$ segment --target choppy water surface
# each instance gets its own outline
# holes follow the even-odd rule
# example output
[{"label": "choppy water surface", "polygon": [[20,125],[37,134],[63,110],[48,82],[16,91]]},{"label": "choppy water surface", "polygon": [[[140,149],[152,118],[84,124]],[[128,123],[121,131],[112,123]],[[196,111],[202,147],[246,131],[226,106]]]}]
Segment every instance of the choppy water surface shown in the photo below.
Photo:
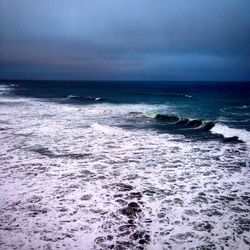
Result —
[{"label": "choppy water surface", "polygon": [[[1,86],[0,109],[0,249],[165,249],[249,249],[250,245],[249,231],[250,227],[249,206],[250,199],[249,143],[240,141],[227,141],[213,136],[213,132],[204,137],[204,132],[198,132],[202,135],[198,139],[183,133],[168,133],[159,128],[165,126],[163,122],[149,117],[155,109],[154,104],[122,104],[99,102],[86,105],[77,105],[24,97],[3,95],[8,91],[8,87]],[[159,107],[167,109],[167,105]],[[180,127],[186,130],[190,127]]]}]

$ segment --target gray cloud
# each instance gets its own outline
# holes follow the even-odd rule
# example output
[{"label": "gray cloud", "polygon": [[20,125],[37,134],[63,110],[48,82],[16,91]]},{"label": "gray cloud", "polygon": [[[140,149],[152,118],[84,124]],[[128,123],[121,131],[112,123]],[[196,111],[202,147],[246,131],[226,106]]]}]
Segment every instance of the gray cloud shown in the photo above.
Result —
[{"label": "gray cloud", "polygon": [[54,79],[131,80],[250,80],[250,34],[249,30],[250,16],[250,0],[232,0],[188,0],[161,0],[157,1],[149,0],[105,0],[84,1],[76,0],[56,0],[52,1],[46,0],[0,0],[0,78]]}]

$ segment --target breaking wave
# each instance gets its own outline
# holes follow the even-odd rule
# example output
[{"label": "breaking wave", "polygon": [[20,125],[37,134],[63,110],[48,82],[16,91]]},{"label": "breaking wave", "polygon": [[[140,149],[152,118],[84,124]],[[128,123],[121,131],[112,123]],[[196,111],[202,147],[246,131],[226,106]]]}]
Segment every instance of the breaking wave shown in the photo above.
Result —
[{"label": "breaking wave", "polygon": [[239,129],[231,128],[227,126],[222,124],[218,124],[216,123],[214,127],[209,131],[214,134],[219,134],[223,135],[224,138],[233,138],[237,137],[240,140],[247,143],[249,146],[250,144],[250,132],[243,129]]},{"label": "breaking wave", "polygon": [[100,97],[84,96],[77,96],[73,95],[69,95],[65,98],[63,98],[64,100],[62,101],[77,103],[77,102],[82,103],[97,103],[110,102],[110,103],[114,102],[114,101],[104,98]]},{"label": "breaking wave", "polygon": [[0,95],[3,96],[9,94],[9,93],[11,89],[10,85],[2,84],[0,81]]},{"label": "breaking wave", "polygon": [[157,114],[155,117],[156,120],[159,120],[168,122],[176,124],[176,125],[188,128],[198,128],[207,131],[211,130],[215,125],[215,123],[211,121],[206,121],[199,119],[184,118],[174,115],[169,115]]},{"label": "breaking wave", "polygon": [[226,139],[225,141],[230,142],[241,141],[250,144],[250,132],[242,129],[231,128],[225,125],[211,121],[204,120],[200,119],[194,119],[182,117],[177,116],[179,115],[169,114],[165,114],[150,112],[141,113],[139,112],[131,112],[130,114],[134,115],[138,115],[161,122],[163,122],[173,126],[174,128],[179,129],[190,129],[209,132],[213,134],[219,135]]}]

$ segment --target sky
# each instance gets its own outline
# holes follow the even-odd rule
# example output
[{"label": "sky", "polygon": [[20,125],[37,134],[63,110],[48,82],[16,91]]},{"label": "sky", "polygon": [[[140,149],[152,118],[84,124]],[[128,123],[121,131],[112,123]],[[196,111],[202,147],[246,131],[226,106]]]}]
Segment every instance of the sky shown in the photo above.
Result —
[{"label": "sky", "polygon": [[0,0],[0,79],[55,80],[140,80],[189,81],[245,81],[250,80],[250,0],[245,0]]}]

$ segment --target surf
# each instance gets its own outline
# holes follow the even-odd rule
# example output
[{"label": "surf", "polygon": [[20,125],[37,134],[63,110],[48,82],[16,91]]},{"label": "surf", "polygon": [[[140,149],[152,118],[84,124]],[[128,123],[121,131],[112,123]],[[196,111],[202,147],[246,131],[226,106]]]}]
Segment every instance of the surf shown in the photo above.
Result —
[{"label": "surf", "polygon": [[250,132],[243,129],[235,128],[231,128],[226,125],[213,121],[201,119],[198,119],[183,117],[173,114],[164,114],[156,112],[152,112],[148,111],[149,112],[130,112],[130,115],[134,116],[143,117],[148,120],[154,121],[159,123],[168,125],[168,128],[175,130],[184,131],[184,133],[188,131],[191,132],[191,129],[194,133],[205,132],[210,133],[217,136],[225,138],[225,142],[244,142],[250,145]]}]

